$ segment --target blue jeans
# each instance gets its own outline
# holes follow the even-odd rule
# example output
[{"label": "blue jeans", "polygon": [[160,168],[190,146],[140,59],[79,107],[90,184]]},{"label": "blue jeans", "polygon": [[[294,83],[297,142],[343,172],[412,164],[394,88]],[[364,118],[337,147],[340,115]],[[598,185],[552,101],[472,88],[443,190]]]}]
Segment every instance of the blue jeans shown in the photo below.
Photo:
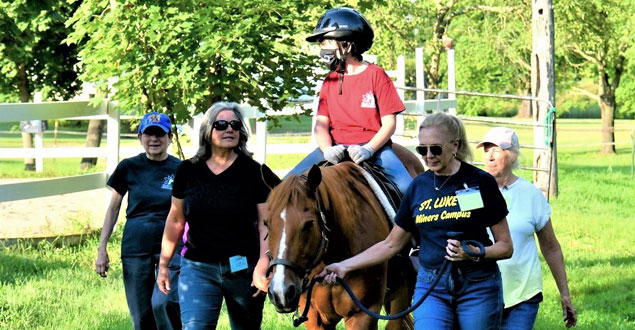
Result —
[{"label": "blue jeans", "polygon": [[181,325],[178,292],[177,288],[179,277],[181,259],[180,255],[175,254],[169,266],[170,274],[170,281],[172,289],[168,296],[160,292],[156,283],[156,275],[158,271],[159,254],[140,257],[122,257],[124,288],[134,330],[147,329],[180,329]]},{"label": "blue jeans", "polygon": [[543,300],[542,293],[538,293],[538,294],[527,300],[511,307],[503,309],[503,312],[501,328],[503,330],[529,330],[533,329],[539,308],[539,303]]},{"label": "blue jeans", "polygon": [[183,257],[182,262],[181,275],[179,283],[179,296],[183,326],[184,330],[203,329],[215,329],[217,324],[223,301],[225,298],[231,329],[260,329],[265,295],[253,296],[257,289],[251,286],[253,270],[257,260],[250,260],[248,269],[231,274],[229,264],[221,263],[206,263],[194,261]]},{"label": "blue jeans", "polygon": [[[385,144],[385,146],[376,151],[374,155],[368,160],[373,163],[382,167],[384,172],[389,179],[395,183],[403,195],[406,191],[412,179],[406,168],[404,166],[394,152],[391,146]],[[311,168],[313,165],[325,160],[323,153],[318,147],[313,152],[308,155],[285,176],[286,177],[292,174],[300,175]]]},{"label": "blue jeans", "polygon": [[[499,329],[503,307],[502,284],[499,270],[487,276],[473,277],[469,278],[457,271],[456,265],[453,270],[445,272],[437,285],[419,308],[413,311],[415,330],[428,329]],[[413,301],[417,301],[431,285],[438,271],[421,267],[418,273],[416,286]]]}]

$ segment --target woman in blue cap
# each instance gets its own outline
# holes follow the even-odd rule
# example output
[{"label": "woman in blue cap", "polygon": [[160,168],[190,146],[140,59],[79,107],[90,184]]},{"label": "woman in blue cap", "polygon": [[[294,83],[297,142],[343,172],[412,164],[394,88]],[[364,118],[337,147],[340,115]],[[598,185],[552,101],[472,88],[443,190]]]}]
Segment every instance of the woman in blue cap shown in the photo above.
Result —
[{"label": "woman in blue cap", "polygon": [[[156,288],[156,282],[163,230],[170,207],[173,179],[180,162],[178,158],[168,155],[167,151],[172,139],[171,121],[167,115],[156,112],[145,114],[139,125],[138,138],[145,151],[134,157],[128,158],[120,162],[106,184],[113,189],[110,203],[106,213],[96,263],[96,273],[105,278],[110,267],[107,244],[117,220],[123,197],[128,193],[128,206],[126,212],[127,220],[124,229],[121,247],[121,257],[126,297],[134,329],[181,329],[177,289],[165,295]],[[180,259],[177,257],[172,260],[170,267],[171,282],[176,283],[179,275]]]}]

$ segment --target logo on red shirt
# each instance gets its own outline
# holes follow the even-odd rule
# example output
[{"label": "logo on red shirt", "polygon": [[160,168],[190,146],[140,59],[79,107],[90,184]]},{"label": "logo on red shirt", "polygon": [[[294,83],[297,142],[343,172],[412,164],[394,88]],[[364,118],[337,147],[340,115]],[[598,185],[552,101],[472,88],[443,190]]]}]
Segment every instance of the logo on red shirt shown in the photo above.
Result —
[{"label": "logo on red shirt", "polygon": [[376,109],[376,106],[374,94],[373,95],[372,91],[370,91],[366,93],[362,96],[361,108],[369,108]]}]

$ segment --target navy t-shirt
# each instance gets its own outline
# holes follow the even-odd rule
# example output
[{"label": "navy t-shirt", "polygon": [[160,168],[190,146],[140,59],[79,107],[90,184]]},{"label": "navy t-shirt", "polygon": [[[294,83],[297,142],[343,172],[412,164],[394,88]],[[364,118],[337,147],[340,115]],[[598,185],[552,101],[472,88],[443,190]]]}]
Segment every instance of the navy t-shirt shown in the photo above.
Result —
[{"label": "navy t-shirt", "polygon": [[[494,178],[488,173],[462,161],[459,171],[450,177],[444,176],[438,176],[434,179],[434,173],[429,170],[418,176],[411,183],[404,197],[395,219],[396,224],[420,238],[419,260],[423,267],[434,269],[440,267],[446,254],[448,232],[463,232],[463,240],[477,240],[485,246],[493,245],[489,238],[486,228],[499,223],[508,213],[506,204]],[[473,189],[478,186],[484,207],[468,211],[461,211],[455,191],[465,189],[465,185]],[[466,261],[458,262],[468,269],[478,268],[482,269],[495,268],[496,263],[492,260],[485,260],[480,262]],[[435,183],[439,190],[435,190]]]},{"label": "navy t-shirt", "polygon": [[[161,244],[165,223],[171,204],[172,185],[177,168],[181,162],[178,158],[169,155],[167,159],[162,161],[153,161],[148,159],[144,152],[136,156],[125,159],[119,163],[116,169],[110,177],[107,184],[124,197],[128,192],[128,204],[126,212],[127,219],[124,229],[121,250],[121,257],[128,257],[143,256],[160,253],[161,249]],[[179,251],[182,244],[179,244]]]},{"label": "navy t-shirt", "polygon": [[259,258],[260,246],[259,241],[257,204],[265,202],[271,189],[279,182],[278,177],[265,165],[261,165],[249,157],[241,153],[228,168],[219,174],[214,174],[203,160],[195,163],[190,160],[183,161],[177,171],[174,182],[173,197],[184,200],[184,214],[189,227],[187,235],[185,257],[191,260],[210,263],[218,262],[227,263],[230,257],[237,255],[245,256],[250,260]]}]

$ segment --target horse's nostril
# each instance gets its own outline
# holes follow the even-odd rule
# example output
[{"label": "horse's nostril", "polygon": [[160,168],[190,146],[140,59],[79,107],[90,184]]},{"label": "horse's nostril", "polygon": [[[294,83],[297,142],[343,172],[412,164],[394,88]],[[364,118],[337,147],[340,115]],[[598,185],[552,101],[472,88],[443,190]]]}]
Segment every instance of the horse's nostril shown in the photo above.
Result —
[{"label": "horse's nostril", "polygon": [[268,297],[271,302],[275,305],[279,305],[279,302],[276,295],[273,293],[271,289],[269,289],[268,292]]},{"label": "horse's nostril", "polygon": [[294,301],[297,295],[295,284],[294,286],[293,284],[289,286],[285,292],[285,300],[288,302]]}]

